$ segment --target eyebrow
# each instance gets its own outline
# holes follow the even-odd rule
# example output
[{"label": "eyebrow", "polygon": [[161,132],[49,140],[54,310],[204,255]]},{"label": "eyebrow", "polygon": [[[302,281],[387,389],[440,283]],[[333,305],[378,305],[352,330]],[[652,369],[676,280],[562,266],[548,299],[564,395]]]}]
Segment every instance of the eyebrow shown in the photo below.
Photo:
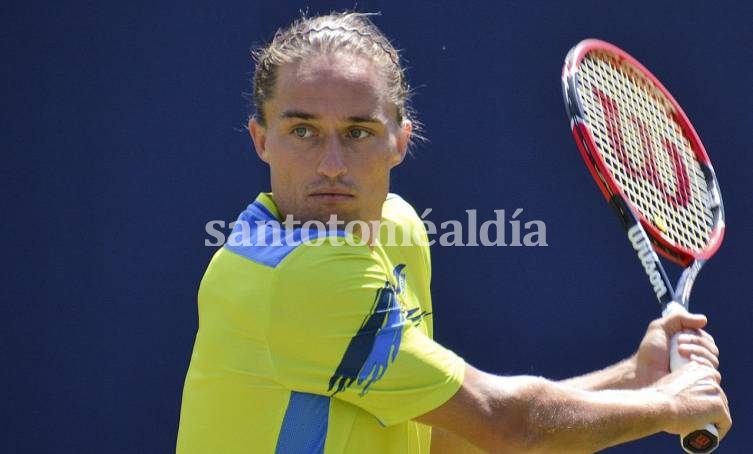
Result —
[{"label": "eyebrow", "polygon": [[[289,110],[281,113],[280,118],[285,119],[292,119],[315,120],[319,119],[319,116],[308,112],[295,110]],[[382,123],[378,119],[372,116],[366,115],[364,116],[358,115],[354,116],[347,117],[347,121],[353,123]]]},{"label": "eyebrow", "polygon": [[285,111],[280,114],[280,118],[285,119],[299,119],[310,120],[319,118],[316,115],[302,111],[291,110],[289,111]]}]

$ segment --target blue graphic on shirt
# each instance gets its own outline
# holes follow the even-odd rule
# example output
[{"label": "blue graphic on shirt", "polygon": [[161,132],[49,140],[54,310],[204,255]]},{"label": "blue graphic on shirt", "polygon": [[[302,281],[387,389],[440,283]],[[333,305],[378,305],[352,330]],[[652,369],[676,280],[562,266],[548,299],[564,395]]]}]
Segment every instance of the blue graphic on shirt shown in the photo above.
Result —
[{"label": "blue graphic on shirt", "polygon": [[397,284],[395,290],[396,294],[401,294],[406,288],[406,275],[404,271],[406,264],[400,264],[394,268],[393,273],[395,280]]},{"label": "blue graphic on shirt", "polygon": [[388,282],[378,291],[371,311],[356,334],[351,340],[335,373],[330,380],[328,390],[337,393],[342,391],[351,386],[354,381],[359,385],[363,385],[360,395],[365,395],[372,384],[382,378],[386,372],[389,365],[394,362],[399,352],[403,328],[409,323],[397,299],[397,294],[405,290],[405,276],[404,271],[405,265],[398,265],[393,271],[397,284],[397,288]]},{"label": "blue graphic on shirt", "polygon": [[[385,322],[375,335],[373,347],[364,364],[358,376],[357,384],[360,385],[365,382],[360,395],[364,395],[372,384],[383,377],[389,364],[394,361],[399,351],[402,335],[403,326],[406,324],[406,320],[398,303],[394,293],[390,292],[385,292],[386,299]],[[377,311],[383,310],[379,307]]]},{"label": "blue graphic on shirt", "polygon": [[414,308],[407,311],[405,315],[406,319],[413,323],[414,326],[418,326],[425,317],[432,313],[427,311],[422,311],[418,308]]}]

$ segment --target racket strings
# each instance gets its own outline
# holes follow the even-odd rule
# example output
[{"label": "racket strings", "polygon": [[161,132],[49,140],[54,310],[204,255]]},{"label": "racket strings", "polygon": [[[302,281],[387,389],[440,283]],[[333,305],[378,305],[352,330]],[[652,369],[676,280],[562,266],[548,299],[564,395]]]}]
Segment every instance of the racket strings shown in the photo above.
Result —
[{"label": "racket strings", "polygon": [[582,60],[578,73],[578,88],[587,120],[597,145],[598,151],[620,188],[632,204],[672,243],[697,252],[703,250],[708,243],[713,223],[713,211],[705,176],[688,139],[672,115],[673,109],[670,103],[651,81],[627,64],[605,52],[592,52]]}]

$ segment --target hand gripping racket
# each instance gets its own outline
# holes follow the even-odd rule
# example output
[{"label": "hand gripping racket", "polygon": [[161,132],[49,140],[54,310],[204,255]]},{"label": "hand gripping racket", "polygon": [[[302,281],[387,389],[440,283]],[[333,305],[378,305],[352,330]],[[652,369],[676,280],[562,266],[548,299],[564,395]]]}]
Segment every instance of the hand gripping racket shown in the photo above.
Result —
[{"label": "hand gripping racket", "polygon": [[[639,62],[616,46],[597,40],[584,40],[574,47],[567,56],[562,75],[564,97],[574,137],[587,166],[603,194],[615,210],[640,261],[664,313],[687,309],[691,288],[702,266],[719,249],[725,230],[723,205],[717,180],[708,156],[696,132],[685,114],[666,88]],[[708,425],[680,438],[682,446],[688,453],[709,453],[718,446],[718,431],[713,424]],[[673,288],[656,252],[684,268],[677,285]],[[678,355],[676,337],[671,340],[670,355],[671,370],[676,370],[689,360]]]}]

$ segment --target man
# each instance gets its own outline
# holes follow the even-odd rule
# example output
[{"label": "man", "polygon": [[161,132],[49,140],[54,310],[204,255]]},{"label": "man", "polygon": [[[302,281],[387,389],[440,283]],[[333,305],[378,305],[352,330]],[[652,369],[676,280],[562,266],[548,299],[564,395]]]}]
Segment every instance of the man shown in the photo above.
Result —
[{"label": "man", "polygon": [[[179,453],[232,453],[236,452],[419,453],[465,449],[510,453],[546,452],[557,453],[591,452],[658,432],[687,433],[712,420],[724,436],[732,423],[718,373],[717,346],[702,329],[706,322],[702,315],[674,314],[651,323],[636,355],[606,369],[559,383],[532,376],[498,377],[477,370],[432,340],[429,254],[422,222],[407,202],[388,192],[390,171],[405,158],[413,131],[407,101],[409,90],[396,50],[364,14],[344,13],[299,20],[277,33],[272,43],[258,52],[254,91],[257,113],[248,126],[258,156],[270,166],[272,194],[262,194],[241,215],[231,239],[212,259],[199,289],[199,329],[186,381],[177,447]],[[668,338],[682,330],[691,330],[679,337],[680,353],[694,361],[675,373],[668,372]],[[345,227],[321,231],[306,227],[335,220]],[[381,222],[392,229],[371,228]]]}]

